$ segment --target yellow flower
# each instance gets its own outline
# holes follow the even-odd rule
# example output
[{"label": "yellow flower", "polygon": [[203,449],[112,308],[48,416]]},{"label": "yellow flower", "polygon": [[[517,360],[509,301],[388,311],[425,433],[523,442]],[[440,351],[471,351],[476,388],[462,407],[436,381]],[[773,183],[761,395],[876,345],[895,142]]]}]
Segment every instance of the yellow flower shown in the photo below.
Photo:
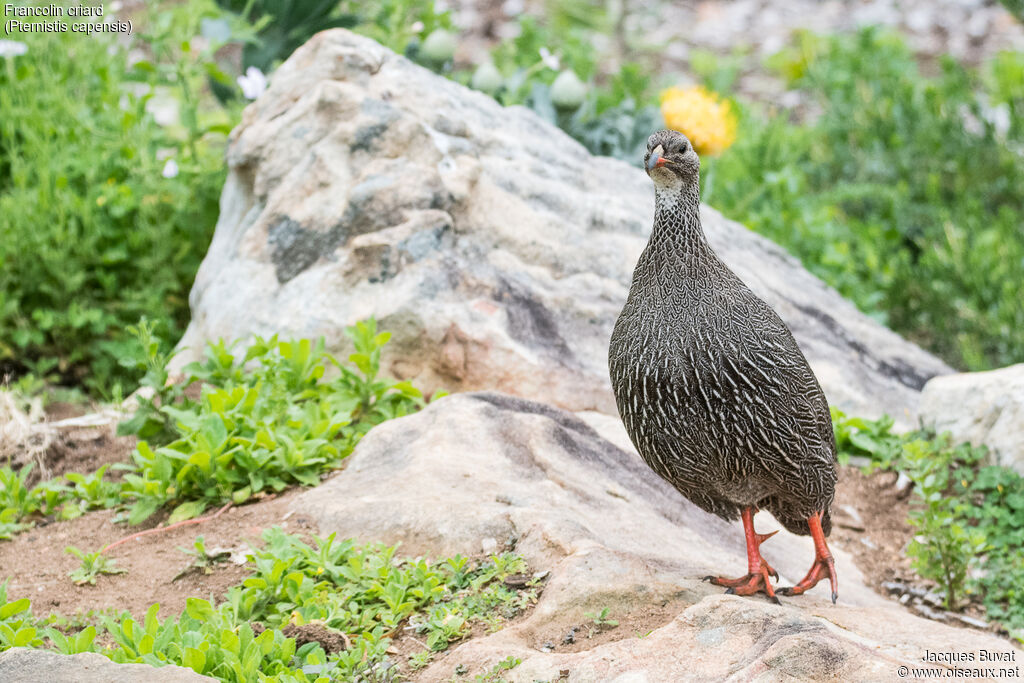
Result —
[{"label": "yellow flower", "polygon": [[698,154],[715,155],[729,147],[736,139],[737,120],[729,102],[701,86],[694,86],[687,88],[671,87],[662,92],[660,96],[661,110],[667,127],[679,131],[688,137]]}]

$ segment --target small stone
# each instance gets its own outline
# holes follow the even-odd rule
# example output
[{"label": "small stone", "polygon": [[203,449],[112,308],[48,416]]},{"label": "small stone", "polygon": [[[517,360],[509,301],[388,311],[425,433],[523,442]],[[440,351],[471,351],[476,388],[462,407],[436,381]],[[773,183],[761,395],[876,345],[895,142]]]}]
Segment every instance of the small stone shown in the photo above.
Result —
[{"label": "small stone", "polygon": [[958,619],[964,623],[979,629],[987,629],[990,627],[990,623],[982,619],[975,618],[967,615],[946,613]]}]

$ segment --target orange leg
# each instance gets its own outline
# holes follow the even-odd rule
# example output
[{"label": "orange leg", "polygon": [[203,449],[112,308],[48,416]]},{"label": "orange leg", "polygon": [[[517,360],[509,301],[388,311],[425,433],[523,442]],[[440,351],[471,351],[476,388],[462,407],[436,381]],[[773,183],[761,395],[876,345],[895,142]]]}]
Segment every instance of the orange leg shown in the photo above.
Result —
[{"label": "orange leg", "polygon": [[780,595],[798,595],[804,593],[826,577],[829,578],[832,594],[832,603],[836,602],[838,595],[837,591],[838,583],[833,558],[827,546],[821,524],[822,513],[819,512],[809,518],[808,522],[815,549],[815,560],[806,576],[799,583],[792,587],[784,587],[777,590]]},{"label": "orange leg", "polygon": [[711,576],[704,577],[704,581],[709,581],[716,585],[727,587],[726,594],[750,595],[760,592],[766,593],[769,599],[775,603],[779,602],[768,578],[773,576],[778,580],[778,573],[760,556],[759,545],[776,533],[772,532],[768,534],[759,534],[754,531],[753,519],[756,509],[749,506],[742,511],[748,558],[748,575],[735,579]]}]

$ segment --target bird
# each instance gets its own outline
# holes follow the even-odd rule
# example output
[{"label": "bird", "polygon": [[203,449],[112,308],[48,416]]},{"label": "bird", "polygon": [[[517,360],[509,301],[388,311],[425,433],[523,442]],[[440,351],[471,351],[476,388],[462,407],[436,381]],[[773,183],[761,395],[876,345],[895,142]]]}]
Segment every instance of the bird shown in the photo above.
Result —
[{"label": "bird", "polygon": [[[618,412],[634,446],[648,466],[700,509],[729,521],[743,520],[749,573],[736,579],[710,575],[703,578],[738,595],[762,593],[777,604],[779,595],[800,595],[828,577],[833,604],[839,594],[834,559],[825,540],[831,529],[830,510],[838,477],[835,440],[828,403],[817,379],[784,321],[715,254],[704,234],[700,219],[699,158],[687,136],[667,129],[650,135],[643,162],[655,190],[654,226],[635,267],[627,299],[613,329],[609,345],[609,371]],[[814,562],[804,578],[792,587],[774,587],[780,576],[760,554],[760,545],[775,533],[758,534],[752,521],[759,510],[769,511],[789,532],[813,537]]]}]

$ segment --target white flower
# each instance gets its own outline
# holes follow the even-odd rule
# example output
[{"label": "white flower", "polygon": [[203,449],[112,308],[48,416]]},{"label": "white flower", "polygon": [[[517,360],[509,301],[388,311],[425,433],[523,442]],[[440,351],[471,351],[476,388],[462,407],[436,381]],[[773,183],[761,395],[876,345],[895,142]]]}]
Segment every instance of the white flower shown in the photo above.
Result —
[{"label": "white flower", "polygon": [[168,159],[163,169],[162,174],[163,178],[173,178],[177,176],[179,172],[178,166],[175,160],[173,159]]},{"label": "white flower", "polygon": [[264,93],[268,85],[266,77],[258,68],[250,66],[246,70],[245,75],[237,77],[237,81],[247,99],[254,100]]},{"label": "white flower", "polygon": [[423,31],[425,27],[423,21],[416,21],[411,25],[410,29],[412,33],[418,34]]},{"label": "white flower", "polygon": [[0,57],[16,57],[26,54],[28,49],[26,44],[18,41],[0,40]]},{"label": "white flower", "polygon": [[560,61],[557,55],[552,54],[546,47],[540,47],[539,53],[542,61],[548,68],[556,71],[560,69]]}]

